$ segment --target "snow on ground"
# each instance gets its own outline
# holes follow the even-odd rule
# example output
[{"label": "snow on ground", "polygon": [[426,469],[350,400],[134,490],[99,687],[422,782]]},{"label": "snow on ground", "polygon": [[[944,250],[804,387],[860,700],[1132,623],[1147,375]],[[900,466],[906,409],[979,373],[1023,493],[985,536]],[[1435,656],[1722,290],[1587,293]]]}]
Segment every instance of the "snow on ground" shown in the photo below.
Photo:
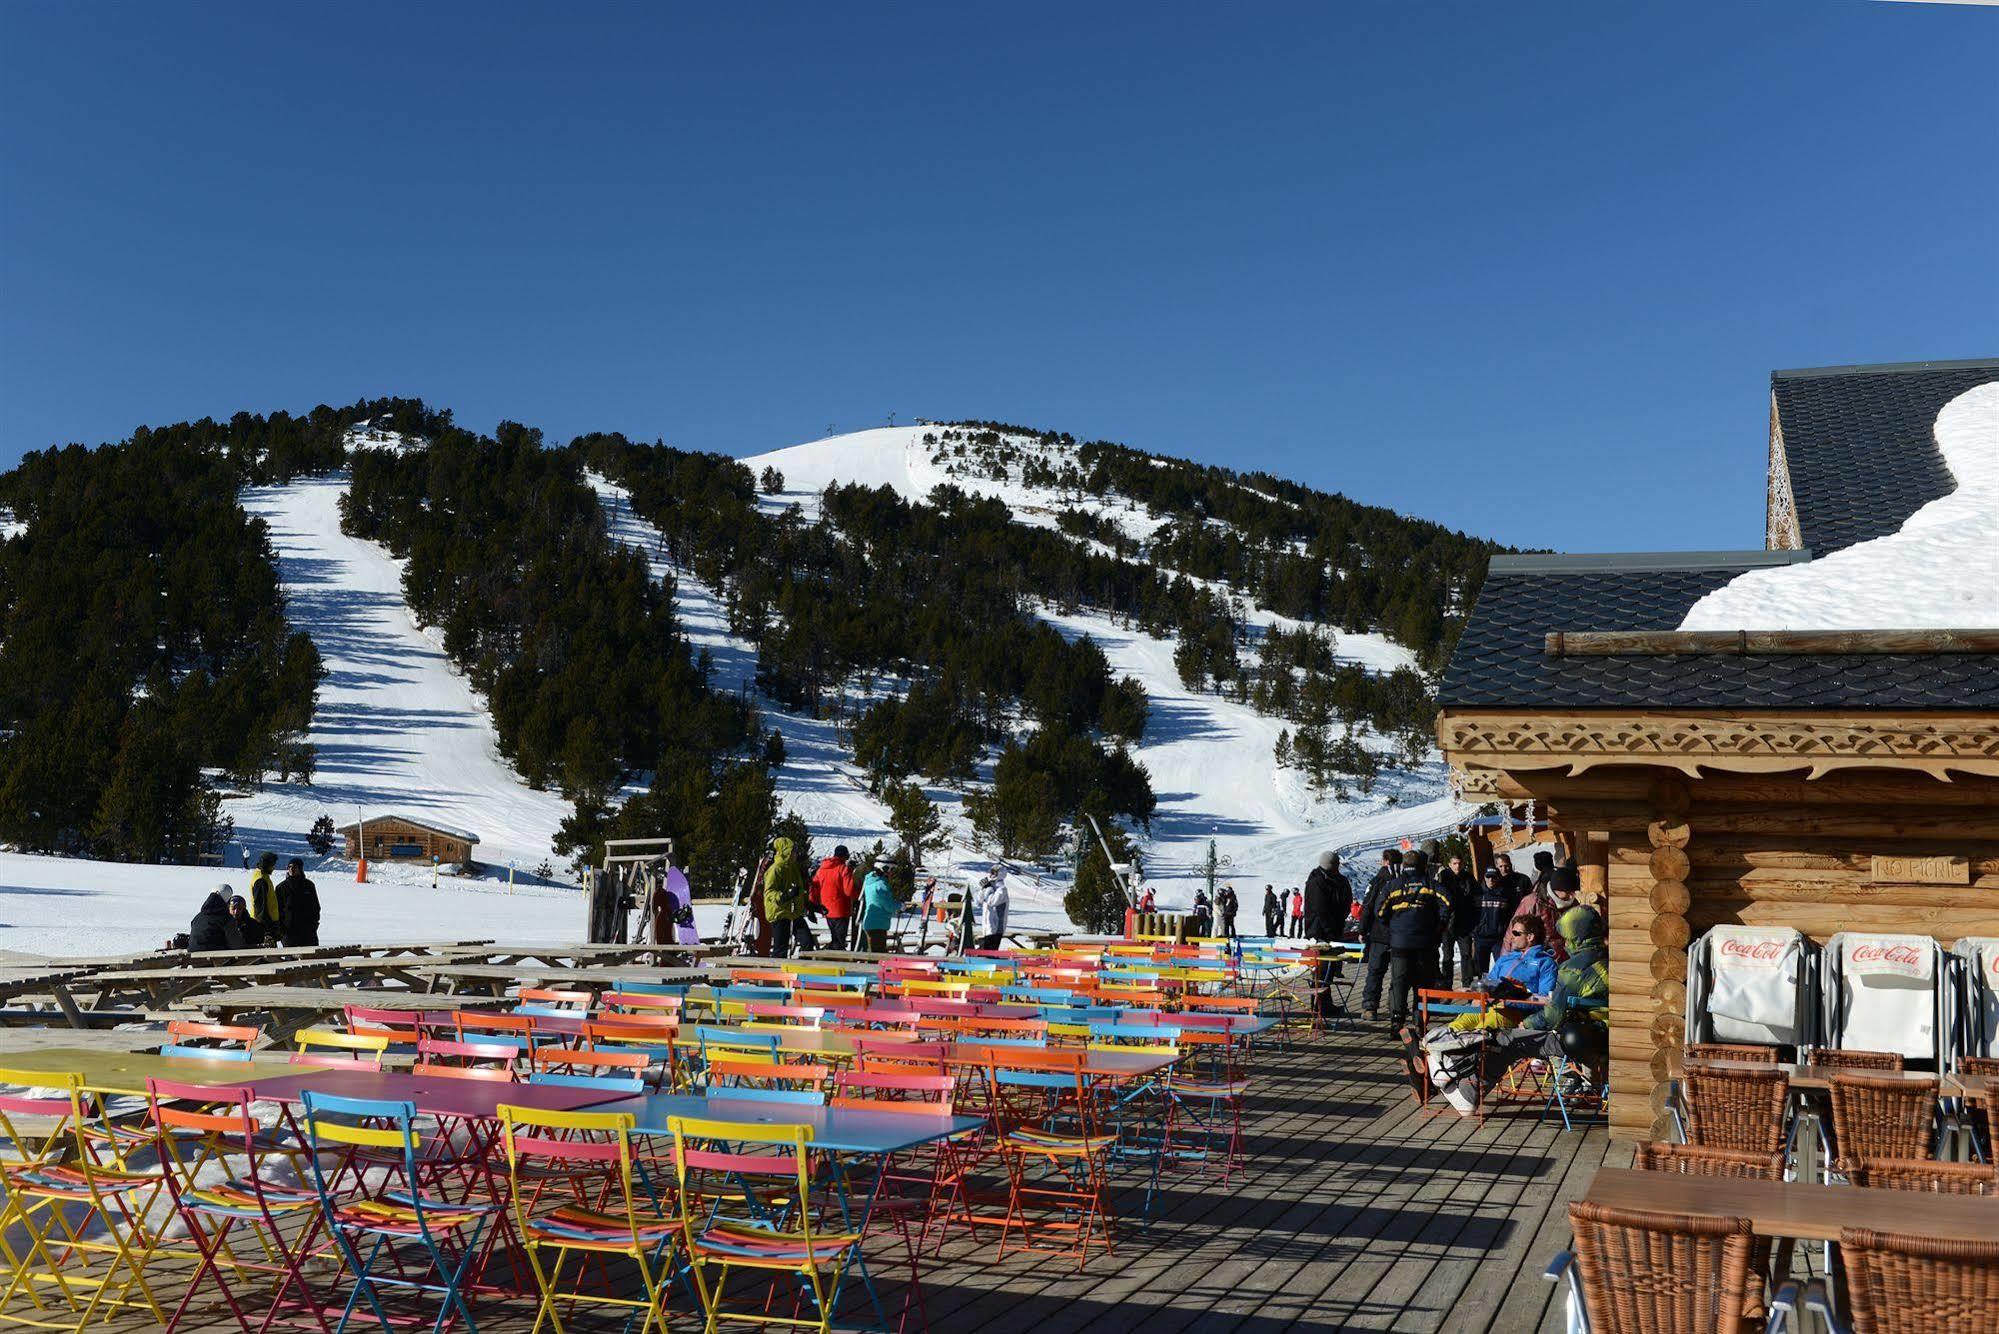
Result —
[{"label": "snow on ground", "polygon": [[1988,383],[1957,396],[1940,411],[1934,427],[1938,447],[1957,484],[1955,491],[1920,508],[1897,532],[1798,564],[1748,571],[1704,597],[1689,610],[1680,627],[1687,630],[1936,629],[1999,628],[1999,383]]},{"label": "snow on ground", "polygon": [[419,629],[400,591],[403,564],[381,547],[340,532],[338,501],[348,481],[344,473],[243,491],[242,505],[269,525],[291,623],[312,636],[325,666],[310,738],[318,753],[312,784],[276,783],[224,806],[236,821],[238,842],[253,856],[268,848],[285,857],[308,854],[303,836],[322,812],[344,826],[360,812],[371,817],[399,813],[478,835],[475,855],[490,877],[504,878],[509,861],[528,874],[545,861],[561,867],[549,844],[570,807],[557,792],[531,790],[502,756],[485,703],[445,657],[436,634]]},{"label": "snow on ground", "polygon": [[[0,949],[25,953],[82,956],[112,955],[161,948],[175,933],[184,932],[208,892],[223,883],[243,895],[249,874],[239,868],[138,865],[0,852]],[[354,884],[351,864],[309,869],[322,904],[321,940],[329,943],[414,942],[497,937],[523,941],[581,939],[584,923],[583,898],[573,889],[519,885],[509,894],[503,881],[443,877],[433,890],[428,869],[371,866],[368,884]]]}]

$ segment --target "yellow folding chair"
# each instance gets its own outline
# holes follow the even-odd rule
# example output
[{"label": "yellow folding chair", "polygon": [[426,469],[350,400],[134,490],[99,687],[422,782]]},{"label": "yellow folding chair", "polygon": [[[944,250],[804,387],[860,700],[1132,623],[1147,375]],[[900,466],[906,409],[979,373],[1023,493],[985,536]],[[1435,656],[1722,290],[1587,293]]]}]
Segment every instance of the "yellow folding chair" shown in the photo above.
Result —
[{"label": "yellow folding chair", "polygon": [[0,1070],[0,1086],[26,1090],[0,1094],[0,1175],[4,1175],[6,1197],[0,1203],[0,1255],[8,1267],[6,1287],[0,1294],[0,1322],[80,1332],[109,1308],[144,1308],[162,1325],[167,1317],[146,1283],[143,1270],[154,1244],[143,1224],[144,1213],[165,1185],[159,1171],[136,1172],[98,1162],[85,1135],[86,1127],[100,1130],[106,1120],[101,1099],[85,1092],[81,1073]]},{"label": "yellow folding chair", "polygon": [[[639,1334],[667,1328],[665,1303],[685,1220],[640,1204],[634,1186],[633,1115],[626,1113],[558,1112],[498,1105],[516,1225],[537,1281],[541,1299],[531,1334],[540,1334],[544,1320],[563,1330],[561,1303],[572,1316],[579,1304],[647,1311]],[[578,1284],[565,1285],[565,1271],[572,1257],[627,1257],[637,1267],[644,1298],[612,1295],[620,1289],[604,1284],[599,1291],[584,1291]],[[596,1210],[572,1201],[538,1214],[532,1206],[539,1193],[523,1174],[592,1172],[601,1171],[603,1192]]]}]

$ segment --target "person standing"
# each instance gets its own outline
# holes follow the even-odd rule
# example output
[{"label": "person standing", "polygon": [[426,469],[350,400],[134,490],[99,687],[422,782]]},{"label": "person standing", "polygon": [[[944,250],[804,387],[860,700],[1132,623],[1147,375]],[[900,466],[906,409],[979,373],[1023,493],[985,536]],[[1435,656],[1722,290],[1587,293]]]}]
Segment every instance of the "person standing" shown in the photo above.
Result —
[{"label": "person standing", "polygon": [[[1510,924],[1514,917],[1514,900],[1503,886],[1503,876],[1498,867],[1488,867],[1474,896],[1472,935],[1474,946],[1472,977],[1483,977],[1506,946]],[[1535,939],[1545,940],[1544,932]]]},{"label": "person standing", "polygon": [[251,917],[256,921],[264,937],[273,942],[281,938],[281,915],[273,875],[277,862],[276,853],[265,851],[258,859],[257,868],[250,878],[248,889],[248,906]]},{"label": "person standing", "polygon": [[[1327,945],[1343,939],[1353,897],[1351,884],[1340,871],[1337,854],[1329,851],[1321,854],[1304,887],[1305,914],[1304,927],[1307,938]],[[1337,954],[1331,948],[1322,951],[1313,989],[1313,1010],[1316,1018],[1330,1017],[1333,1012],[1331,995],[1332,981],[1343,972]]]},{"label": "person standing", "polygon": [[1533,890],[1532,882],[1523,874],[1515,870],[1510,854],[1500,852],[1495,859],[1495,867],[1500,873],[1500,889],[1509,896],[1513,907],[1510,913],[1517,913],[1519,903]]},{"label": "person standing", "polygon": [[1293,938],[1302,938],[1304,933],[1304,919],[1305,915],[1304,896],[1302,888],[1294,887],[1288,894],[1289,910],[1289,936]]},{"label": "person standing", "polygon": [[1263,914],[1266,936],[1275,938],[1280,935],[1280,929],[1282,921],[1283,907],[1272,885],[1266,884],[1263,905]]},{"label": "person standing", "polygon": [[799,921],[803,917],[807,900],[807,887],[798,854],[790,837],[779,837],[773,843],[770,863],[765,873],[762,888],[764,914],[771,927],[771,957],[782,958],[791,953]]},{"label": "person standing", "polygon": [[886,953],[888,930],[898,907],[893,890],[883,872],[884,859],[879,860],[868,870],[862,884],[859,927],[865,938],[864,948],[873,953]]},{"label": "person standing", "polygon": [[1441,942],[1449,930],[1450,901],[1431,881],[1426,855],[1419,851],[1408,858],[1399,877],[1384,898],[1380,915],[1387,922],[1390,963],[1390,1031],[1406,1040],[1405,1028],[1410,1018],[1412,993],[1432,983]]},{"label": "person standing", "polygon": [[919,921],[919,932],[918,953],[922,952],[927,946],[928,927],[933,913],[936,909],[936,899],[937,883],[936,876],[926,876],[920,892],[918,913]]},{"label": "person standing", "polygon": [[1518,907],[1516,915],[1537,915],[1543,923],[1545,934],[1558,961],[1565,961],[1568,953],[1566,937],[1559,932],[1558,925],[1563,915],[1578,905],[1579,873],[1574,866],[1550,867],[1544,881],[1527,900]]},{"label": "person standing", "polygon": [[827,920],[830,948],[841,951],[848,948],[851,921],[858,898],[858,894],[847,847],[839,844],[830,856],[822,860],[813,877],[812,895]]},{"label": "person standing", "polygon": [[1236,917],[1239,906],[1238,898],[1231,884],[1224,884],[1217,893],[1216,905],[1220,920],[1220,933],[1224,938],[1233,939],[1237,936]]},{"label": "person standing", "polygon": [[978,948],[989,951],[999,949],[1004,934],[1009,903],[1005,873],[996,867],[980,882],[976,903],[980,935]]},{"label": "person standing", "polygon": [[283,944],[288,947],[317,947],[321,910],[314,883],[304,875],[302,859],[294,858],[288,863],[287,876],[277,887],[278,921]]},{"label": "person standing", "polygon": [[1205,938],[1210,934],[1211,918],[1211,904],[1205,887],[1196,887],[1190,918],[1190,935],[1199,938]]},{"label": "person standing", "polygon": [[1453,854],[1443,870],[1437,873],[1436,884],[1450,903],[1450,929],[1440,946],[1438,982],[1441,987],[1468,986],[1479,974],[1473,968],[1474,945],[1472,935],[1476,917],[1477,884],[1460,856]]},{"label": "person standing", "polygon": [[1366,1018],[1371,1021],[1378,1020],[1382,988],[1390,965],[1388,924],[1382,909],[1388,892],[1397,884],[1403,856],[1398,848],[1387,848],[1381,854],[1380,866],[1370,882],[1363,903],[1359,927],[1364,946],[1365,976],[1363,987],[1363,1008]]}]

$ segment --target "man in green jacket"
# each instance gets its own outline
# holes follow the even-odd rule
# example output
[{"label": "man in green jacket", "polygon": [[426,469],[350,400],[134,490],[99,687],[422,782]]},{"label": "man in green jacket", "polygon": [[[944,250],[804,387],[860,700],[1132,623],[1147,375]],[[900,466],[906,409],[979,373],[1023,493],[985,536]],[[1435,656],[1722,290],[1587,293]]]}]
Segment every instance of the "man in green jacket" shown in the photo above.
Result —
[{"label": "man in green jacket", "polygon": [[1565,1023],[1578,1022],[1600,1025],[1605,1023],[1609,986],[1604,918],[1595,908],[1579,904],[1564,912],[1556,925],[1570,954],[1558,967],[1554,987],[1547,996],[1533,998],[1544,1001],[1542,1009],[1528,1017],[1516,1030],[1490,1035],[1487,1051],[1487,1078],[1496,1078],[1516,1062],[1537,1056],[1552,1062],[1562,1051],[1559,1033]]},{"label": "man in green jacket", "polygon": [[772,957],[782,958],[790,955],[796,925],[805,913],[807,891],[801,861],[791,838],[782,836],[773,841],[771,862],[765,873],[762,889],[765,916],[771,927]]}]

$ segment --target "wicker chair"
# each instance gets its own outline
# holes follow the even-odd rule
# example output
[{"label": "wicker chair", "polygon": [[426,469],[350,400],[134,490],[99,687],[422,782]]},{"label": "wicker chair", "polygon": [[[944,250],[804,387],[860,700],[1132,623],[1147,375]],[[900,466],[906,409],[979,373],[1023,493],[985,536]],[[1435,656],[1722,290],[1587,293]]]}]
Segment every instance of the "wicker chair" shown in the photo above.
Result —
[{"label": "wicker chair", "polygon": [[1682,1053],[1687,1060],[1725,1060],[1777,1065],[1779,1053],[1777,1047],[1749,1044],[1705,1043],[1686,1044]]},{"label": "wicker chair", "polygon": [[1938,1083],[1934,1080],[1903,1080],[1858,1073],[1839,1073],[1832,1076],[1830,1092],[1834,1139],[1840,1157],[1853,1160],[1875,1158],[1923,1159],[1933,1156],[1938,1108]]},{"label": "wicker chair", "polygon": [[[1569,1279],[1572,1301],[1578,1304],[1593,1334],[1740,1334],[1761,1326],[1762,1280],[1757,1271],[1757,1244],[1748,1218],[1719,1218],[1623,1210],[1578,1201],[1568,1209],[1575,1236],[1575,1251],[1558,1256],[1544,1276],[1552,1280]],[[1787,1290],[1772,1304],[1777,1313],[1769,1328],[1780,1328],[1793,1303]]]},{"label": "wicker chair", "polygon": [[1762,1153],[1665,1142],[1648,1142],[1636,1146],[1633,1165],[1638,1170],[1771,1181],[1780,1181],[1784,1179],[1785,1156],[1782,1152]]},{"label": "wicker chair", "polygon": [[1681,1081],[1688,1114],[1687,1135],[1689,1143],[1704,1147],[1767,1154],[1779,1152],[1785,1147],[1789,1081],[1784,1070],[1724,1070],[1687,1065]]},{"label": "wicker chair", "polygon": [[1814,1048],[1809,1064],[1822,1069],[1860,1071],[1900,1072],[1905,1069],[1905,1058],[1899,1053],[1852,1049]]},{"label": "wicker chair", "polygon": [[1948,1162],[1920,1159],[1861,1158],[1840,1160],[1837,1170],[1855,1186],[1980,1196],[1999,1196],[1999,1172],[1989,1163]]},{"label": "wicker chair", "polygon": [[1867,1229],[1843,1229],[1839,1245],[1846,1268],[1849,1292],[1845,1319],[1833,1314],[1823,1286],[1815,1282],[1806,1300],[1836,1334],[1880,1334],[1904,1330],[1947,1330],[1955,1334],[1999,1334],[1999,1241],[1956,1241],[1883,1233]]},{"label": "wicker chair", "polygon": [[1966,1075],[1988,1077],[1999,1077],[1999,1056],[1966,1056],[1960,1061],[1959,1072]]}]

